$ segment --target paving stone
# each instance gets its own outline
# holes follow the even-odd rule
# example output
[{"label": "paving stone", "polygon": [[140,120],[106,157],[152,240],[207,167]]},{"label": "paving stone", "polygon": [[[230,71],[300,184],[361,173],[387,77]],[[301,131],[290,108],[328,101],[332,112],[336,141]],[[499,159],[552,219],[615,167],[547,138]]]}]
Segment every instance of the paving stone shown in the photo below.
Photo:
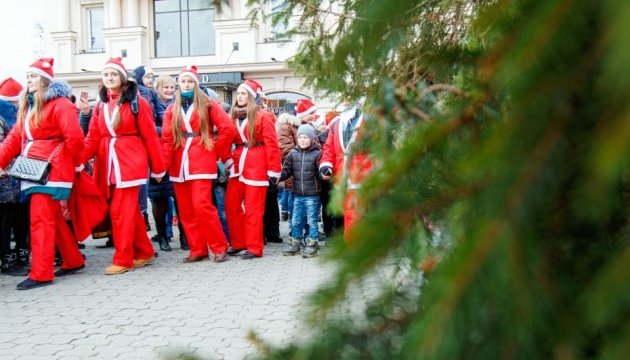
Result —
[{"label": "paving stone", "polygon": [[[257,355],[257,350],[247,339],[248,331],[253,330],[266,341],[281,342],[298,332],[299,316],[305,306],[304,296],[317,288],[331,273],[332,266],[295,257],[285,257],[280,254],[285,244],[269,244],[265,249],[265,257],[249,261],[243,261],[237,257],[219,265],[208,261],[192,264],[184,264],[180,261],[189,253],[180,251],[161,252],[153,265],[131,271],[119,276],[104,276],[103,269],[111,264],[112,250],[96,248],[105,240],[95,240],[86,244],[87,268],[79,274],[55,280],[54,285],[26,292],[14,291],[17,279],[0,276],[0,306],[3,310],[2,326],[0,326],[0,359],[24,359],[31,355],[49,359],[135,359],[166,359],[171,354],[192,353],[205,359],[240,359]],[[288,231],[287,222],[281,222],[281,235],[286,238]]]}]

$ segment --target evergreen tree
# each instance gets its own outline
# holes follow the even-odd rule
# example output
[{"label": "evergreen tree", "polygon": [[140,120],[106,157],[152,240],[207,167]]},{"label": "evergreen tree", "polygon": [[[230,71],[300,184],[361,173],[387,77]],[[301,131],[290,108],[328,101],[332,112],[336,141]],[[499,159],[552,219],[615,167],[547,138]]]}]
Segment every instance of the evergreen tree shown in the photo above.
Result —
[{"label": "evergreen tree", "polygon": [[[301,14],[289,35],[304,39],[298,54],[290,62],[291,68],[319,91],[340,98],[358,99],[365,96],[370,120],[357,151],[368,151],[379,166],[359,192],[366,208],[353,243],[336,243],[329,254],[337,269],[335,277],[312,296],[314,309],[308,320],[313,329],[310,340],[279,348],[271,347],[252,334],[267,359],[303,358],[518,359],[621,358],[630,354],[630,251],[629,242],[630,152],[630,20],[630,2],[618,0],[582,1],[566,0],[287,0],[287,11],[274,15],[274,21],[290,21],[290,14]],[[257,20],[267,1],[251,0],[253,20]],[[357,301],[357,292],[376,284],[379,291],[367,292],[364,305]]]}]

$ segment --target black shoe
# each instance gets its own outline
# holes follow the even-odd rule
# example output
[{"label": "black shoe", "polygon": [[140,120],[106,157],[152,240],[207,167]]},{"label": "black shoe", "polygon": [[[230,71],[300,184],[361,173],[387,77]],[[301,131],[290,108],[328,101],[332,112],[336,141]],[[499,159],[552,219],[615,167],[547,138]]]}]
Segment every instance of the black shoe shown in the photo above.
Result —
[{"label": "black shoe", "polygon": [[230,248],[229,250],[228,248],[227,254],[230,256],[235,256],[239,254],[241,252],[245,250],[246,249],[238,249]]},{"label": "black shoe", "polygon": [[97,248],[110,248],[114,247],[113,240],[111,237],[109,237],[105,244],[100,246],[97,246]]},{"label": "black shoe", "polygon": [[153,236],[152,235],[151,240],[153,242],[159,242],[160,237],[161,236],[157,234]]},{"label": "black shoe", "polygon": [[27,279],[21,282],[17,285],[17,290],[27,290],[52,284],[52,281],[40,281],[34,280],[30,278],[27,278]]},{"label": "black shoe", "polygon": [[63,263],[63,259],[60,257],[55,257],[54,262],[54,266],[57,267],[61,266]]},{"label": "black shoe", "polygon": [[78,248],[81,249],[85,249],[86,247],[84,243],[78,243]]},{"label": "black shoe", "polygon": [[0,272],[7,275],[12,276],[27,276],[29,271],[28,266],[22,266],[17,259],[17,254],[13,253],[4,256],[0,261]]},{"label": "black shoe", "polygon": [[190,250],[187,240],[186,236],[180,235],[180,249],[183,250]]},{"label": "black shoe", "polygon": [[277,236],[272,236],[274,237],[268,237],[266,240],[271,243],[283,243],[283,239],[281,237]]},{"label": "black shoe", "polygon": [[62,268],[57,270],[54,274],[56,277],[60,277],[77,273],[85,268],[85,265],[81,265],[81,266],[69,269],[64,269]]},{"label": "black shoe", "polygon": [[240,257],[244,260],[248,260],[260,257],[248,251],[247,251]]},{"label": "black shoe", "polygon": [[30,254],[30,250],[26,249],[18,249],[17,252],[17,264],[23,267],[28,267],[29,263]]},{"label": "black shoe", "polygon": [[170,245],[165,237],[160,237],[159,242],[158,240],[159,244],[160,250],[165,251],[172,251]]}]

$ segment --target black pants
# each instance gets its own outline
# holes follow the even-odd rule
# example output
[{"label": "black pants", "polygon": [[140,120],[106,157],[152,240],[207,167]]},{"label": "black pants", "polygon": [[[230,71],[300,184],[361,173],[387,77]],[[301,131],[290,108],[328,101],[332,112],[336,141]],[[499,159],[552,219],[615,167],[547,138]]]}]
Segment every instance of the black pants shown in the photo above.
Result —
[{"label": "black pants", "polygon": [[267,190],[266,200],[265,205],[265,209],[263,221],[263,227],[264,237],[267,239],[276,239],[280,237],[279,225],[280,219],[280,215],[278,201],[278,191],[276,186],[269,186]]},{"label": "black pants", "polygon": [[15,249],[29,249],[27,238],[30,226],[29,215],[29,202],[23,203],[4,203],[0,204],[0,256],[8,255],[11,251],[10,247],[12,236],[16,243]]},{"label": "black pants", "polygon": [[320,193],[320,199],[322,206],[322,219],[324,232],[326,236],[330,236],[334,231],[339,230],[343,230],[343,217],[337,216],[331,213],[327,209],[330,201],[331,193],[333,189],[332,183],[328,181],[322,181],[322,189]]},{"label": "black pants", "polygon": [[[168,205],[168,197],[160,197],[158,198],[151,199],[152,205],[152,212],[156,226],[157,235],[161,236],[166,238],[166,216]],[[178,215],[178,228],[180,233],[180,237],[185,235],[182,222],[180,217]],[[174,200],[175,211],[179,214],[178,206],[176,199]]]}]

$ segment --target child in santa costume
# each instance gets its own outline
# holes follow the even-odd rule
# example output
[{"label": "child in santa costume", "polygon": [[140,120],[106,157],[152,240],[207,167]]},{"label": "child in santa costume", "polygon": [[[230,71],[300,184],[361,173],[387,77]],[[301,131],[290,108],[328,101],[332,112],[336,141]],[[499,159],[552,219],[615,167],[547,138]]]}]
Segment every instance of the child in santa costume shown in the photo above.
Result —
[{"label": "child in santa costume", "polygon": [[[70,88],[66,83],[54,82],[53,58],[38,59],[27,70],[27,90],[22,97],[15,126],[0,147],[0,169],[6,168],[14,157],[20,154],[29,158],[50,159],[51,168],[47,183],[43,184],[22,181],[22,190],[32,198],[30,208],[32,265],[27,279],[17,285],[18,290],[24,290],[51,284],[55,276],[62,276],[74,273],[84,268],[84,261],[73,235],[64,218],[59,201],[68,199],[74,178],[75,166],[80,163],[79,155],[83,145],[83,135],[77,119],[77,110],[67,97],[70,93]],[[62,268],[54,272],[55,244],[59,249],[63,259]]]},{"label": "child in santa costume", "polygon": [[[226,161],[230,158],[230,146],[236,131],[228,116],[218,103],[210,99],[199,87],[199,77],[196,66],[188,66],[181,71],[178,77],[179,91],[173,104],[169,105],[165,112],[162,133],[163,156],[174,187],[180,217],[183,222],[191,253],[184,259],[184,263],[199,262],[209,257],[208,246],[213,254],[213,261],[218,263],[227,260],[226,252],[228,247],[227,241],[222,229],[217,210],[212,203],[212,180],[217,178],[217,158]],[[213,129],[216,125],[218,132],[217,140],[213,140]]]},{"label": "child in santa costume", "polygon": [[[94,166],[94,176],[102,195],[110,201],[110,214],[115,248],[112,265],[105,270],[105,274],[110,275],[121,274],[133,268],[142,267],[154,260],[154,250],[146,231],[145,222],[139,207],[138,196],[140,185],[146,184],[149,165],[151,169],[151,176],[159,182],[165,173],[159,138],[156,131],[150,106],[138,93],[137,84],[127,79],[127,72],[120,58],[111,58],[104,66],[102,72],[102,85],[99,91],[99,102],[95,105],[83,151],[80,159],[83,164],[96,155]],[[132,106],[139,107],[132,110]]]},{"label": "child in santa costume", "polygon": [[228,251],[228,255],[236,255],[242,251],[247,250],[241,257],[245,260],[263,256],[263,219],[267,189],[270,183],[276,185],[280,176],[281,169],[280,150],[275,128],[275,119],[273,115],[262,108],[261,96],[262,88],[256,81],[247,80],[238,87],[236,94],[236,99],[232,108],[231,117],[237,128],[238,133],[234,138],[235,149],[232,155],[233,163],[228,162],[231,174],[227,189],[225,204],[232,249]]},{"label": "child in santa costume", "polygon": [[322,150],[322,154],[319,169],[323,179],[328,180],[334,175],[336,185],[345,185],[346,192],[344,200],[344,234],[347,241],[352,239],[352,226],[360,216],[361,207],[356,192],[360,188],[361,183],[372,168],[372,163],[366,154],[352,152],[352,148],[357,139],[360,129],[364,122],[364,115],[358,106],[347,106],[340,114],[338,118],[331,123],[328,136]]}]

